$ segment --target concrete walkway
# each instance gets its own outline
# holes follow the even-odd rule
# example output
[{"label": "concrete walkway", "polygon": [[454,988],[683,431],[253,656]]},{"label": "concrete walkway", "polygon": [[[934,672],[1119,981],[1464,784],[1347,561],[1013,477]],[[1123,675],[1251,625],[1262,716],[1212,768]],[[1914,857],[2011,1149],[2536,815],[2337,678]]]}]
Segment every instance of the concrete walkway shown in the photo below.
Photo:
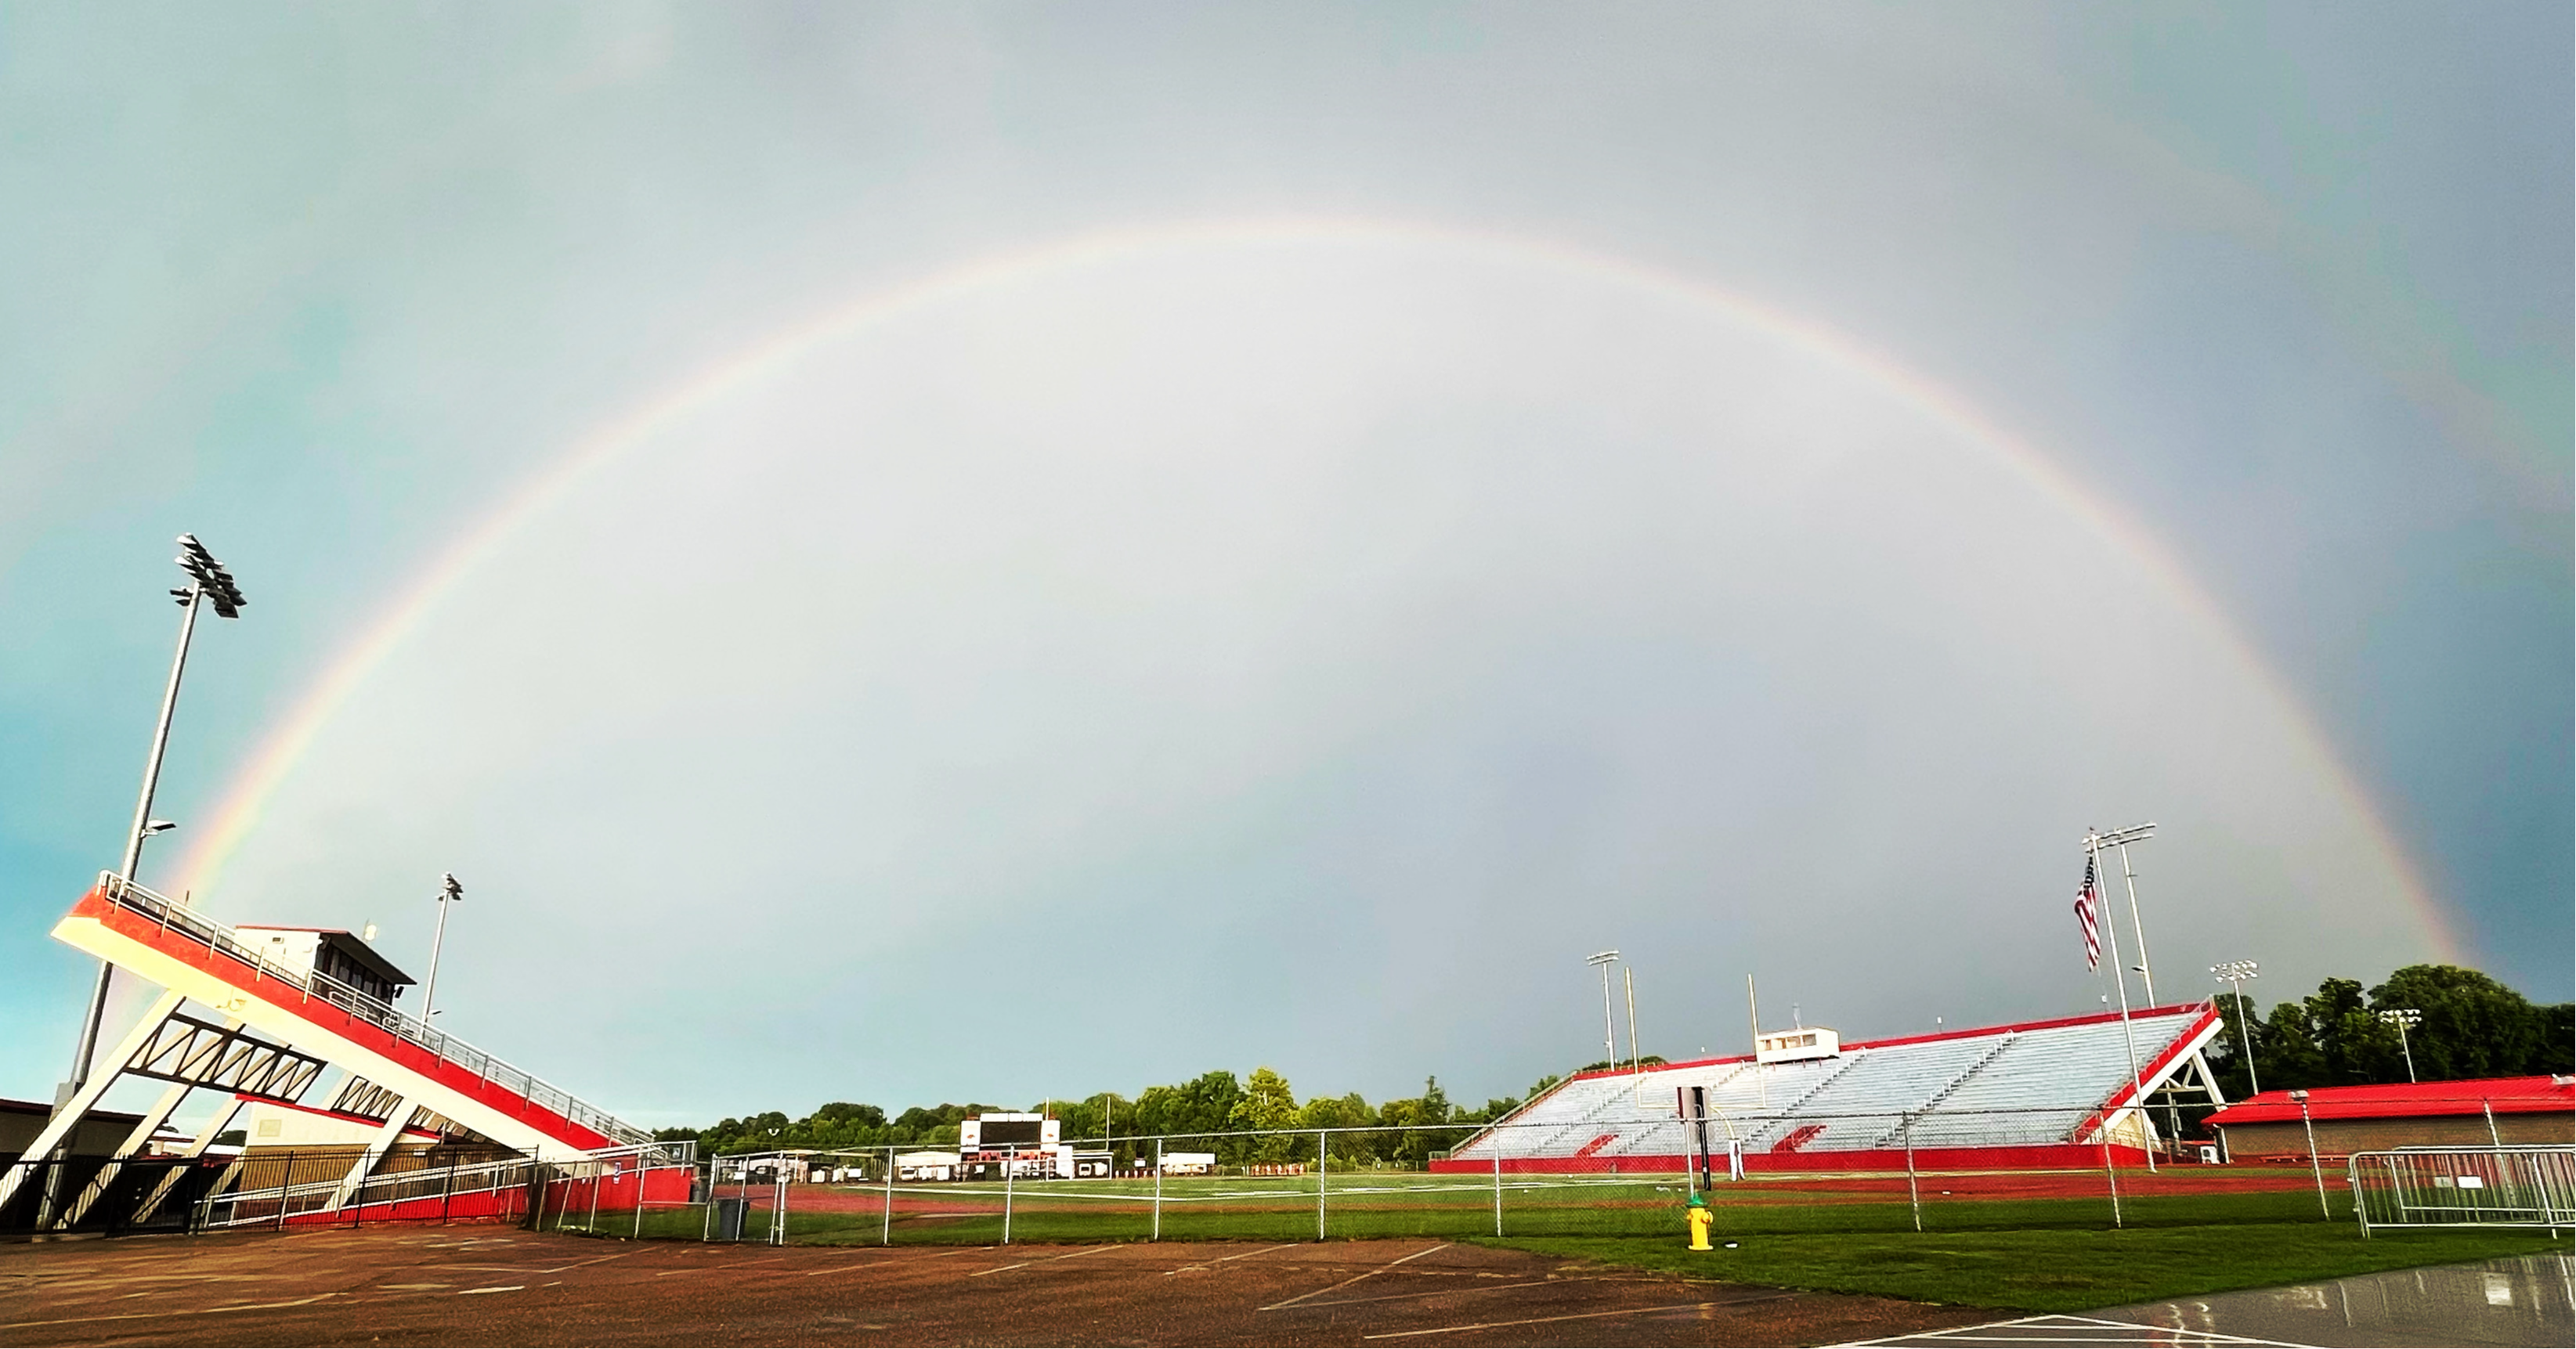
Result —
[{"label": "concrete walkway", "polygon": [[2576,1343],[2576,1257],[2544,1255],[2353,1276],[2343,1279],[2104,1309],[2080,1316],[2041,1316],[1869,1341],[1872,1345],[1969,1346],[2294,1346],[2331,1349],[2390,1346],[2567,1346]]}]

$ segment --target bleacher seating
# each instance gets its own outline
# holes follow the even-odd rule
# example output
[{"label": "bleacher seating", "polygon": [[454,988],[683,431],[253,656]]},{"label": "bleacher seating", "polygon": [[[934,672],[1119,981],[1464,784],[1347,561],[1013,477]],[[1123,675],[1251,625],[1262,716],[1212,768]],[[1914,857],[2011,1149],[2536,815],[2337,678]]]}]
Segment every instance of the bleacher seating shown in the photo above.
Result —
[{"label": "bleacher seating", "polygon": [[[1748,1154],[1793,1151],[1801,1157],[1912,1146],[1917,1149],[2024,1147],[2088,1142],[2105,1106],[2127,1099],[2130,1089],[2129,1035],[2151,1091],[2159,1062],[2169,1074],[2215,1027],[2214,1006],[2162,1007],[2131,1017],[2126,1034],[2116,1014],[1846,1046],[1833,1058],[1762,1064],[1743,1058],[1589,1074],[1564,1082],[1450,1153],[1450,1165],[1528,1164],[1557,1158],[1610,1167],[1623,1158],[1673,1159],[1694,1149],[1677,1106],[1677,1089],[1706,1088],[1713,1149],[1740,1137]],[[1591,1148],[1606,1132],[1615,1138]]]}]

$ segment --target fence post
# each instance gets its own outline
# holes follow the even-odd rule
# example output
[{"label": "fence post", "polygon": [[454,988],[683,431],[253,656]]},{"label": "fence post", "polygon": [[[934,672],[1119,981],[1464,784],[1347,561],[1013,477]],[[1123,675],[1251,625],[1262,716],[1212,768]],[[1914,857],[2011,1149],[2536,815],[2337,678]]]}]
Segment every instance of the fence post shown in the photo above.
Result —
[{"label": "fence post", "polygon": [[1318,1189],[1317,1214],[1319,1242],[1326,1239],[1326,1159],[1328,1135],[1324,1130],[1318,1130],[1318,1166],[1317,1167]]},{"label": "fence post", "polygon": [[1152,1224],[1150,1240],[1159,1241],[1163,1195],[1164,1155],[1164,1140],[1160,1135],[1155,1140],[1155,1185],[1152,1212]]},{"label": "fence post", "polygon": [[1903,1134],[1910,1202],[1915,1230],[1920,1233],[1923,1229],[1914,1147],[1911,1137],[1911,1114],[1900,1114],[1900,1127]]},{"label": "fence post", "polygon": [[891,1246],[891,1218],[896,1162],[896,1150],[890,1144],[887,1148],[887,1162],[884,1181],[883,1216],[881,1238],[881,1245]]},{"label": "fence post", "polygon": [[2111,1202],[2115,1228],[2124,1227],[2116,1178],[2116,1171],[2107,1128],[2102,1135],[2103,1157]]}]

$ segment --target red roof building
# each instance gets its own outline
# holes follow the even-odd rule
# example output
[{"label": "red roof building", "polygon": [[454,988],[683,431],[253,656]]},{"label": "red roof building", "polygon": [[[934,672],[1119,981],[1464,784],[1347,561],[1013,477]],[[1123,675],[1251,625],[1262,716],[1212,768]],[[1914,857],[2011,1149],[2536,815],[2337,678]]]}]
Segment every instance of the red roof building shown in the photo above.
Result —
[{"label": "red roof building", "polygon": [[2576,1143],[2576,1077],[2536,1076],[2310,1089],[2302,1102],[2289,1091],[2267,1091],[2217,1112],[2206,1122],[2220,1134],[2231,1160],[2309,1157],[2313,1132],[2315,1153],[2326,1158],[2406,1146],[2499,1146]]}]

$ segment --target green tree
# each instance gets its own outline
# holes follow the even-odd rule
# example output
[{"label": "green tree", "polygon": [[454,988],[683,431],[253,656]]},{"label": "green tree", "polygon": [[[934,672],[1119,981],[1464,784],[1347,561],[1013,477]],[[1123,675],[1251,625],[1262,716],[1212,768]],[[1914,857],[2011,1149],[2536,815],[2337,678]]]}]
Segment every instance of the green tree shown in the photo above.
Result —
[{"label": "green tree", "polygon": [[[1244,1083],[1244,1090],[1229,1112],[1228,1125],[1239,1131],[1290,1129],[1298,1124],[1298,1111],[1293,1091],[1286,1078],[1265,1065],[1256,1069]],[[1250,1152],[1261,1161],[1285,1161],[1300,1152],[1302,1140],[1272,1136],[1251,1141]]]},{"label": "green tree", "polygon": [[[2564,1033],[2552,1035],[2553,1008],[2537,1007],[2521,994],[2480,972],[2447,965],[2415,965],[2399,969],[2368,994],[2373,1011],[2409,1008],[2422,1012],[2421,1022],[2407,1034],[2417,1073],[2424,1080],[2513,1076],[2568,1071],[2571,1047]],[[2404,1080],[2402,1059],[2395,1080]]]}]

